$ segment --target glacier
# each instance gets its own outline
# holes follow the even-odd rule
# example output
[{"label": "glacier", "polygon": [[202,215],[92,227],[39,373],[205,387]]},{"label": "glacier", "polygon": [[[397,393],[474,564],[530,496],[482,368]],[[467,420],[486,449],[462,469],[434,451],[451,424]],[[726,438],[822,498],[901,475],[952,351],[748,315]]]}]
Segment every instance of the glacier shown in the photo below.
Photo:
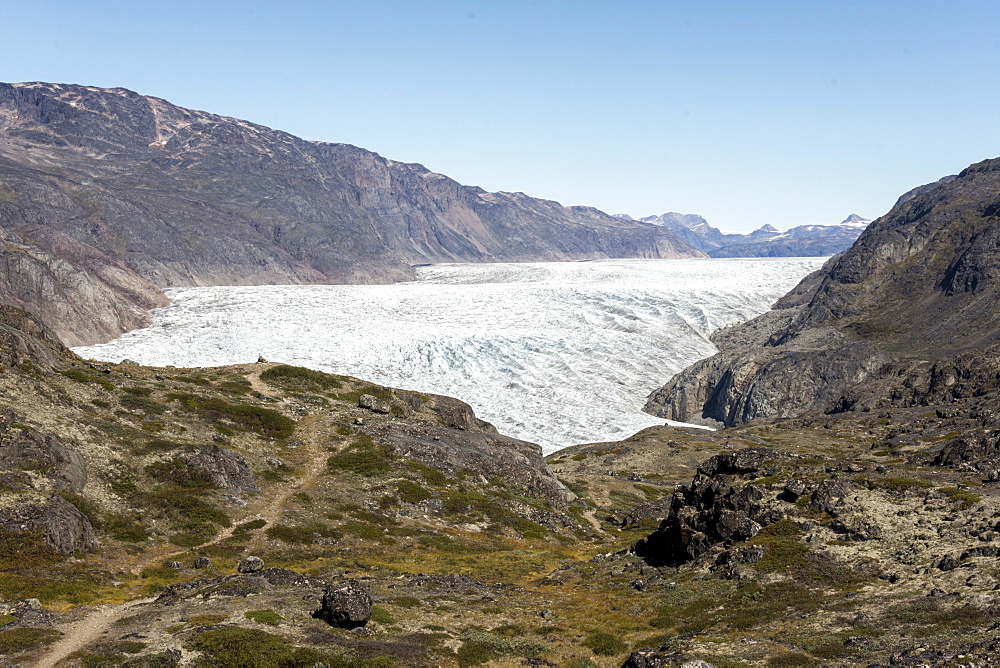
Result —
[{"label": "glacier", "polygon": [[546,454],[571,444],[617,440],[665,420],[640,412],[647,395],[684,367],[715,352],[708,336],[717,328],[738,323],[762,313],[807,274],[820,267],[826,258],[740,258],[730,259],[640,260],[499,264],[442,264],[417,268],[415,281],[386,285],[296,285],[170,288],[171,305],[151,311],[152,325],[104,344],[73,348],[81,357],[116,362],[126,358],[151,366],[206,367],[254,361],[260,355],[271,360],[360,378],[381,384],[461,398],[505,434],[540,444]]}]

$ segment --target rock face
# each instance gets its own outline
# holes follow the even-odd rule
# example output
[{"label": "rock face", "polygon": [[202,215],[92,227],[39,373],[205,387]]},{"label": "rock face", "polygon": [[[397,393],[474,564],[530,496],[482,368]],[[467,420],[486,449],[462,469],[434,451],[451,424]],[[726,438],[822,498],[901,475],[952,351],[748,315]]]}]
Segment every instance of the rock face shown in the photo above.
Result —
[{"label": "rock face", "polygon": [[[158,287],[141,277],[123,263],[56,230],[34,227],[27,223],[13,227],[30,218],[27,211],[11,212],[0,191],[0,301],[35,312],[66,345],[78,345],[92,340],[113,338],[123,330],[145,326],[149,322],[146,310],[170,303]],[[5,183],[0,175],[0,188]]]},{"label": "rock face", "polygon": [[28,362],[36,367],[51,369],[60,362],[76,356],[66,349],[51,330],[32,314],[16,307],[0,304],[0,363],[10,367],[16,367]]},{"label": "rock face", "polygon": [[56,489],[77,493],[82,491],[87,480],[87,470],[86,461],[80,453],[73,449],[62,445],[56,437],[38,432],[32,429],[15,430],[14,434],[6,433],[0,442],[0,466],[5,470],[33,471],[52,480]]},{"label": "rock face", "polygon": [[0,284],[0,299],[36,311],[68,344],[93,343],[144,323],[144,310],[166,302],[158,288],[179,285],[380,282],[409,277],[413,263],[560,260],[618,257],[675,257],[702,256],[663,227],[618,219],[588,207],[568,207],[516,193],[491,193],[465,186],[421,166],[396,162],[350,145],[312,142],[244,121],[186,109],[126,90],[42,83],[0,84],[0,222],[5,248],[0,258],[9,268]]},{"label": "rock face", "polygon": [[364,626],[370,620],[372,609],[372,596],[370,588],[362,582],[354,580],[348,580],[325,588],[321,601],[321,607],[314,612],[313,616],[324,621],[334,627],[352,629]]},{"label": "rock face", "polygon": [[758,417],[789,417],[809,413],[913,405],[954,392],[972,392],[974,383],[988,384],[997,375],[998,365],[988,349],[1000,342],[1000,324],[995,317],[1000,271],[1000,207],[996,200],[1000,187],[1000,159],[973,165],[952,180],[945,179],[904,197],[887,215],[872,223],[851,249],[833,259],[760,318],[714,337],[721,352],[684,370],[650,397],[645,410],[659,416],[681,420],[714,420],[732,427]]}]

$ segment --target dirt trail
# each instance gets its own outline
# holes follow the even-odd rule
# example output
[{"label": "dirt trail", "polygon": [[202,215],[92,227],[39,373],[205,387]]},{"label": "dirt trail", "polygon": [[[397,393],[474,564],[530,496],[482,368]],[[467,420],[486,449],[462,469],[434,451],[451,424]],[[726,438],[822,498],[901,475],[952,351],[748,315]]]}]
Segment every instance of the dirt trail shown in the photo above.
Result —
[{"label": "dirt trail", "polygon": [[[113,624],[135,608],[155,601],[156,597],[129,600],[123,604],[99,606],[80,619],[54,628],[65,635],[50,646],[47,652],[38,661],[36,665],[42,668],[51,668],[70,655],[97,640]],[[298,420],[297,435],[303,442],[297,460],[304,454],[305,466],[294,478],[277,486],[275,496],[257,516],[270,525],[278,518],[289,498],[297,492],[309,486],[325,469],[322,445],[325,436],[321,416],[310,414]],[[221,532],[211,540],[195,548],[177,550],[148,559],[134,567],[139,570],[162,563],[172,557],[212,545],[231,537],[236,527],[235,523]],[[274,390],[260,382],[255,374],[248,377],[256,391],[266,393]]]},{"label": "dirt trail", "polygon": [[583,517],[592,525],[597,532],[603,535],[607,535],[605,531],[597,518],[594,510],[590,510],[583,513]]},{"label": "dirt trail", "polygon": [[[276,495],[261,512],[256,514],[258,518],[266,521],[269,526],[279,517],[286,503],[291,496],[307,487],[325,470],[326,460],[322,455],[321,442],[323,436],[322,430],[315,425],[323,419],[319,416],[307,415],[298,421],[297,434],[303,442],[300,451],[306,455],[305,469],[292,480],[278,485]],[[231,536],[237,528],[235,524],[224,530],[209,542],[197,547],[205,547],[219,542]],[[182,550],[173,554],[180,554],[188,550]]]},{"label": "dirt trail", "polygon": [[101,606],[84,617],[60,629],[64,633],[63,637],[52,645],[46,654],[35,665],[41,668],[51,668],[77,650],[96,640],[114,623],[123,617],[134,608],[154,601],[155,597],[136,599],[122,604]]}]

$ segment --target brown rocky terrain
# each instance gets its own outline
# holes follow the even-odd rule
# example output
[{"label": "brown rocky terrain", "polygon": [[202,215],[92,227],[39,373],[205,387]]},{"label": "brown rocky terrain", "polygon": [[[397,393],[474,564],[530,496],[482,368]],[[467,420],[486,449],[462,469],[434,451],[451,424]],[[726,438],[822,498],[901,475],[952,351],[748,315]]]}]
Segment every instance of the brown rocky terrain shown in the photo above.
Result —
[{"label": "brown rocky terrain", "polygon": [[245,121],[187,109],[127,90],[44,83],[0,84],[0,232],[6,269],[0,282],[0,300],[29,309],[70,345],[104,341],[144,323],[146,309],[165,303],[158,289],[169,286],[310,283],[386,282],[411,277],[411,265],[422,263],[569,260],[617,257],[661,258],[703,256],[662,227],[618,219],[588,207],[569,207],[517,193],[493,193],[459,184],[420,165],[396,162],[351,145],[312,142]]}]

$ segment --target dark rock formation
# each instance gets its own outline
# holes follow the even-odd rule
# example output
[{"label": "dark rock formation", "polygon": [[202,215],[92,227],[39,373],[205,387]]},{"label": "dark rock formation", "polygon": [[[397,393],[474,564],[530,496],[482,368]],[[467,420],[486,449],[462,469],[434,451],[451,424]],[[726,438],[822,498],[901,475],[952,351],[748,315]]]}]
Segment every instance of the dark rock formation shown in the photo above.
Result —
[{"label": "dark rock formation", "polygon": [[655,415],[680,420],[713,420],[732,426],[760,417],[788,417],[811,413],[915,405],[975,391],[974,384],[984,389],[1000,377],[997,361],[988,351],[1000,341],[1000,325],[995,316],[995,305],[1000,297],[1000,223],[1000,159],[972,165],[953,180],[945,179],[901,202],[885,216],[872,223],[851,249],[830,261],[819,273],[808,277],[768,314],[718,336],[720,353],[683,371],[650,396],[645,409]]},{"label": "dark rock formation", "polygon": [[622,666],[622,668],[667,668],[682,665],[684,656],[676,651],[676,648],[668,644],[657,648],[652,648],[637,650],[633,651]]},{"label": "dark rock formation", "polygon": [[677,566],[696,558],[718,544],[743,541],[753,537],[764,527],[785,518],[778,502],[764,488],[751,484],[749,480],[765,476],[774,471],[781,455],[776,451],[765,448],[748,448],[712,457],[702,464],[690,485],[683,487],[674,495],[669,513],[656,531],[633,547],[634,552],[653,565]]},{"label": "dark rock formation", "polygon": [[365,626],[371,617],[372,605],[372,596],[370,588],[362,582],[355,580],[347,580],[329,586],[324,590],[321,602],[321,607],[313,613],[314,617],[322,620],[332,626],[348,629],[352,629]]},{"label": "dark rock formation", "polygon": [[463,185],[419,165],[399,163],[350,145],[310,142],[248,122],[185,109],[126,90],[43,83],[0,85],[0,233],[6,246],[0,258],[8,266],[0,283],[0,299],[32,309],[68,343],[100,342],[145,322],[144,310],[165,303],[158,286],[389,281],[410,276],[412,264],[432,262],[560,260],[613,257],[674,257],[702,255],[660,226],[621,220],[587,207],[566,207],[519,193],[492,193]]}]

